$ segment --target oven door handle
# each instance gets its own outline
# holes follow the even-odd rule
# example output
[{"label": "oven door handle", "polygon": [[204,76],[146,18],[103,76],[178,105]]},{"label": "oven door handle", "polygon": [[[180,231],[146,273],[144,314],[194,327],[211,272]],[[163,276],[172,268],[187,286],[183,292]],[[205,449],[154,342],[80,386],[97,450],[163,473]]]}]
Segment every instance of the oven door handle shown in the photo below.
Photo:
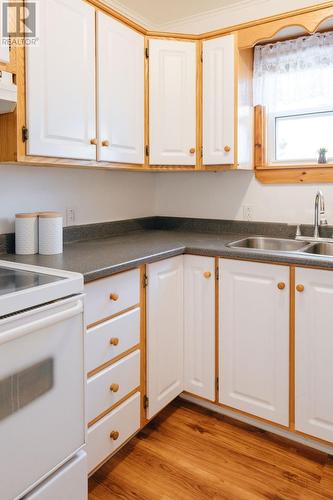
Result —
[{"label": "oven door handle", "polygon": [[0,334],[0,345],[19,338],[32,333],[41,329],[46,328],[60,322],[70,318],[77,315],[83,311],[83,306],[82,301],[78,301],[73,307],[57,313],[32,322],[28,323],[6,331]]}]

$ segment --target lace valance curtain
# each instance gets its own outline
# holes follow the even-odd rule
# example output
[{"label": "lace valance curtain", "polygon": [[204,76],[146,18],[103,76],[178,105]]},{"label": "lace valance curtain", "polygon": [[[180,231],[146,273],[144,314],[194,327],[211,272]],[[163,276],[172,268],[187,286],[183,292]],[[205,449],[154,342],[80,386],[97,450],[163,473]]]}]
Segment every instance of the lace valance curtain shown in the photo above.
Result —
[{"label": "lace valance curtain", "polygon": [[333,104],[333,32],[319,33],[309,36],[305,36],[295,39],[255,47],[254,56],[254,105],[259,104],[267,106],[269,112],[274,112],[307,109],[326,106]]}]

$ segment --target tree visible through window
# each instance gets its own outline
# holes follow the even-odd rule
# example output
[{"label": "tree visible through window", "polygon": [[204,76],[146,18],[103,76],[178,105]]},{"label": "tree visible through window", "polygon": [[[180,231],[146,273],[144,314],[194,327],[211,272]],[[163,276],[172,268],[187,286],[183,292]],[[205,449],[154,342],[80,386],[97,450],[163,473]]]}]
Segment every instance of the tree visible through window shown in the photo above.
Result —
[{"label": "tree visible through window", "polygon": [[288,163],[317,162],[320,156],[321,160],[333,162],[333,32],[328,32],[255,47],[254,62],[254,103],[265,106],[268,123],[267,131],[268,162]]}]

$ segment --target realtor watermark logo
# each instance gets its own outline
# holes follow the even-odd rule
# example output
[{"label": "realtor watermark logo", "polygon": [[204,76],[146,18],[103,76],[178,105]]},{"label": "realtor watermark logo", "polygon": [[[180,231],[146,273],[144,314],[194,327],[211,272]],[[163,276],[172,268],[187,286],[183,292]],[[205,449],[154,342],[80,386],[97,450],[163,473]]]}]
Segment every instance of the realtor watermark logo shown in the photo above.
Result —
[{"label": "realtor watermark logo", "polygon": [[1,13],[2,23],[1,27],[2,31],[1,42],[2,45],[18,46],[23,46],[28,45],[33,46],[39,44],[38,27],[38,1],[10,1],[1,0]]}]

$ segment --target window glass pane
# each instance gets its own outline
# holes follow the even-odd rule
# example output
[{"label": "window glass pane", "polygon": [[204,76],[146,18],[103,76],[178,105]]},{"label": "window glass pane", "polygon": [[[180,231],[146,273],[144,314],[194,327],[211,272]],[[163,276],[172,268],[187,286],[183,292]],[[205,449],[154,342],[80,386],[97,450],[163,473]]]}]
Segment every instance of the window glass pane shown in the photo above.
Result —
[{"label": "window glass pane", "polygon": [[299,115],[277,117],[275,122],[276,126],[276,134],[275,141],[276,147],[275,156],[275,160],[280,162],[291,161],[318,161],[318,149],[323,148],[328,149],[327,158],[333,158],[333,112],[329,112],[311,113]]}]

